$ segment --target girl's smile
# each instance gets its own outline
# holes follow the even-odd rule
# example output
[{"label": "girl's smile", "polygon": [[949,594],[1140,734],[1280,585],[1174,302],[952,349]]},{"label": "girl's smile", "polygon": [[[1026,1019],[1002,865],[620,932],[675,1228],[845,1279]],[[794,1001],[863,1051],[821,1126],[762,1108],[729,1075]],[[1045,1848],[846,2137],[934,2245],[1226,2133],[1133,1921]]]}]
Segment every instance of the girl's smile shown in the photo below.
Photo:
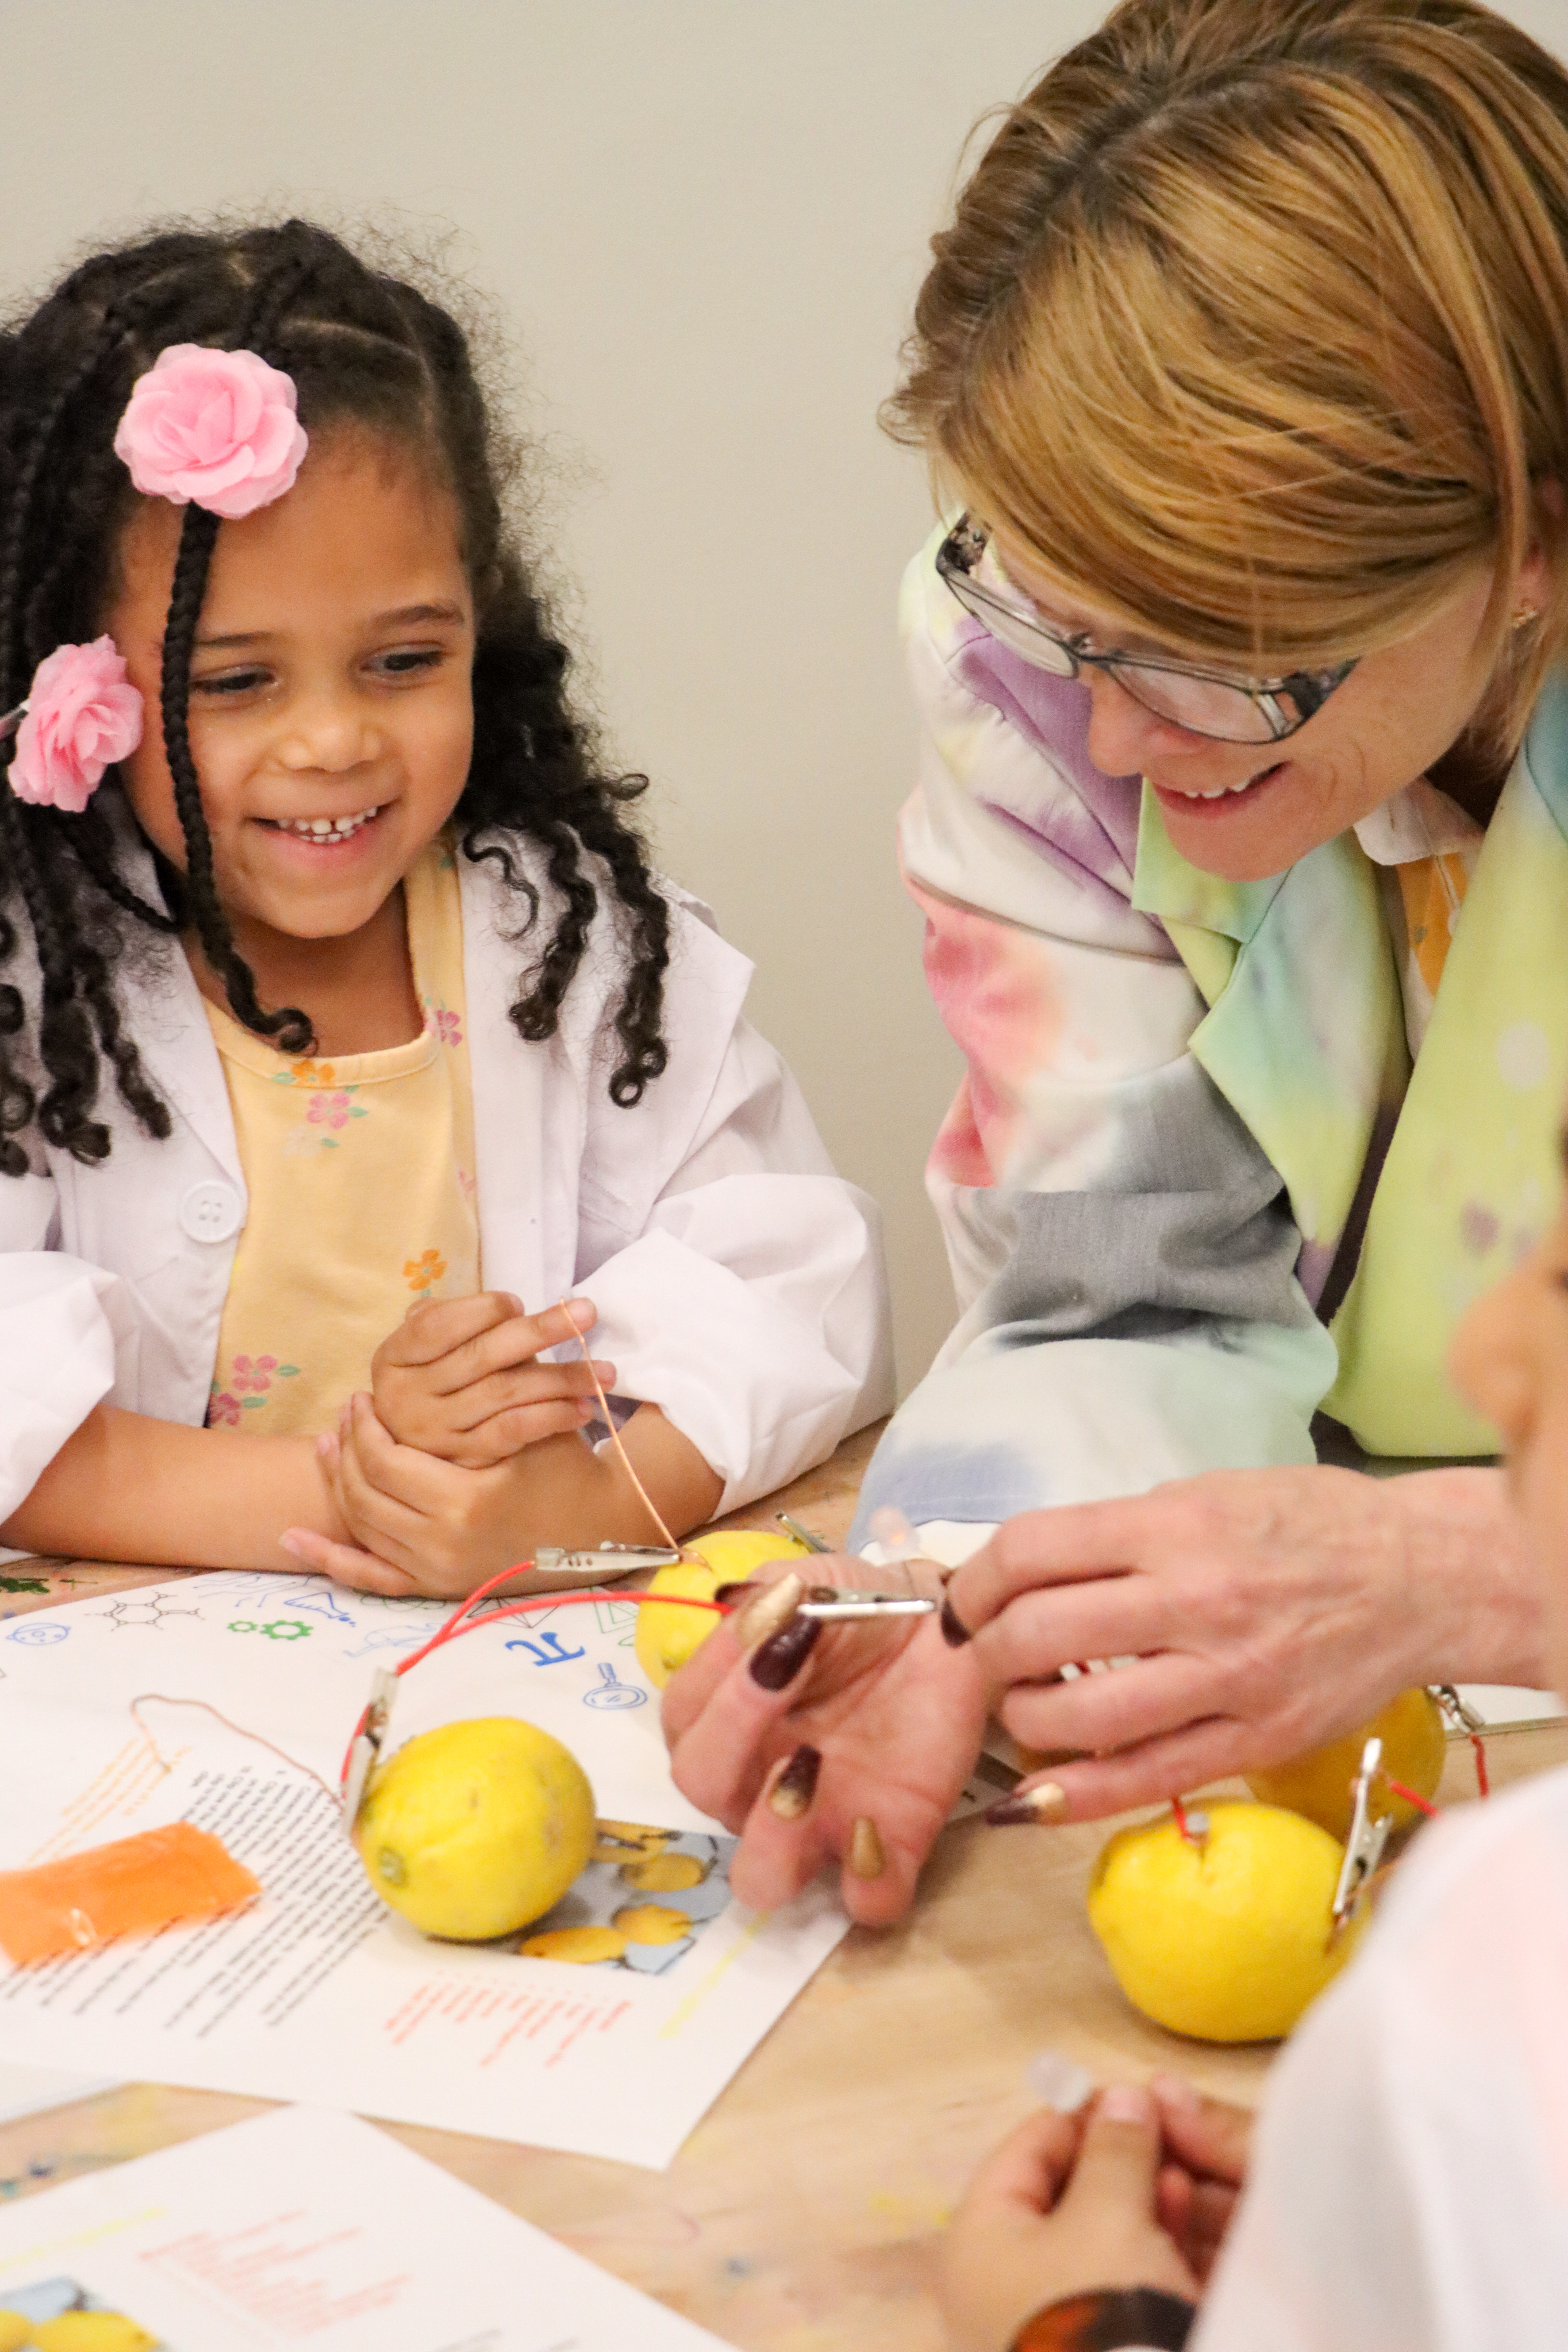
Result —
[{"label": "girl's smile", "polygon": [[[218,533],[192,659],[188,728],[213,847],[217,894],[265,1003],[303,1006],[354,965],[360,982],[405,971],[400,883],[451,814],[467,781],[472,749],[473,607],[458,542],[456,506],[413,452],[353,430],[321,436],[287,496]],[[118,594],[105,621],[152,715],[158,711],[163,636],[181,520],[178,509],[150,499],[135,510],[121,540]],[[166,858],[183,869],[186,851],[156,718],[122,771],[138,821]],[[192,953],[203,991],[222,1000],[222,989]],[[408,1004],[391,1025],[407,1033]]]}]

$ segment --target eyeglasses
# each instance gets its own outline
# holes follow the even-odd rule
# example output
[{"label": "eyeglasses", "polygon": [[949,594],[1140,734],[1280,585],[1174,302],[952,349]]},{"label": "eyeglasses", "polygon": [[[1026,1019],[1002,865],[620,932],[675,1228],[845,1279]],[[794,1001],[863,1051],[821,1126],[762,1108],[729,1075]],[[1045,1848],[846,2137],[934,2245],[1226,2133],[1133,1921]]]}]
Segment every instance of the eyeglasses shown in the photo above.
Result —
[{"label": "eyeglasses", "polygon": [[961,604],[1001,641],[1034,666],[1058,677],[1078,677],[1086,667],[1103,669],[1145,709],[1190,732],[1224,742],[1265,743],[1287,739],[1305,725],[1357,666],[1353,660],[1328,669],[1241,682],[1202,668],[1092,650],[1087,632],[1066,637],[1048,628],[1031,607],[1009,599],[975,577],[989,545],[989,535],[965,515],[962,516],[936,554],[936,570]]}]

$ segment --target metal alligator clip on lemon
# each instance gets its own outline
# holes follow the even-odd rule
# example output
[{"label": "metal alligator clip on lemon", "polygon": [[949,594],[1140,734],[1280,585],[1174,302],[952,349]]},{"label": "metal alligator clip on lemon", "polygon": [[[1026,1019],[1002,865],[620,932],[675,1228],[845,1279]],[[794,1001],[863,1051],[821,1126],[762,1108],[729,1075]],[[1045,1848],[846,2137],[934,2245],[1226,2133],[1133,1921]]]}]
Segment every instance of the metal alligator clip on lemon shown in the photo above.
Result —
[{"label": "metal alligator clip on lemon", "polygon": [[1383,1742],[1376,1737],[1367,1739],[1352,1790],[1353,1811],[1342,1864],[1333,1900],[1331,1940],[1344,1932],[1353,1917],[1363,1895],[1378,1867],[1394,1822],[1392,1812],[1384,1811],[1374,1820],[1372,1815],[1373,1791],[1382,1768]]}]

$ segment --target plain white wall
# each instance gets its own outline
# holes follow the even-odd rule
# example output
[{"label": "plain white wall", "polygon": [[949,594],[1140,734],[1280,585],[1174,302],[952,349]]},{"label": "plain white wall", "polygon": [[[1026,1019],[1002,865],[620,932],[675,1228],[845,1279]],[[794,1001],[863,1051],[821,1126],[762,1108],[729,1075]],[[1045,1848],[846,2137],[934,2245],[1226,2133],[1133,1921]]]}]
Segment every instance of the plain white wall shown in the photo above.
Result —
[{"label": "plain white wall", "polygon": [[[919,977],[919,922],[898,889],[890,842],[914,748],[892,622],[898,574],[930,522],[921,463],[879,437],[874,417],[969,125],[1100,18],[1099,0],[5,0],[5,131],[0,142],[0,293],[41,292],[79,250],[168,214],[262,206],[404,223],[417,242],[453,229],[449,259],[509,315],[525,361],[526,422],[556,459],[544,506],[577,643],[615,757],[652,774],[655,837],[667,867],[713,901],[725,931],[758,961],[752,1013],[791,1058],[840,1167],[879,1197],[886,1215],[904,1382],[918,1376],[952,1319],[952,1293],[920,1171],[959,1068]],[[1568,0],[1515,0],[1506,12],[1556,47],[1568,36]]]}]

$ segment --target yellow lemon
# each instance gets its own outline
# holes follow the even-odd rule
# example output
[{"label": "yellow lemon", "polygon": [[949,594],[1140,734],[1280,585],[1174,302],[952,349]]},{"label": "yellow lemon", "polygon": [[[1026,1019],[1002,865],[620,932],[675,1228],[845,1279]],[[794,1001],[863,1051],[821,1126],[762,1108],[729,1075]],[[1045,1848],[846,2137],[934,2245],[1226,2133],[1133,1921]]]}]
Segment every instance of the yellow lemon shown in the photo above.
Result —
[{"label": "yellow lemon", "polygon": [[682,1939],[691,1933],[691,1922],[688,1915],[673,1906],[657,1904],[625,1906],[615,1914],[614,1924],[631,1942],[645,1945],[668,1945]]},{"label": "yellow lemon", "polygon": [[[1417,1686],[1400,1695],[1361,1730],[1270,1769],[1247,1775],[1247,1786],[1261,1801],[1298,1811],[1342,1842],[1349,1834],[1352,1812],[1351,1790],[1367,1738],[1377,1736],[1383,1742],[1383,1771],[1428,1800],[1434,1796],[1443,1773],[1447,1742],[1442,1710],[1428,1690]],[[1399,1828],[1407,1827],[1419,1818],[1419,1809],[1382,1789],[1377,1811],[1389,1811]]]},{"label": "yellow lemon", "polygon": [[1273,2039],[1288,2033],[1347,1958],[1362,1929],[1359,1920],[1329,1948],[1332,1903],[1343,1851],[1325,1831],[1291,1811],[1231,1800],[1206,1806],[1207,1833],[1189,1843],[1171,1816],[1116,1832],[1099,1857],[1089,1889],[1089,1916],[1121,1989],[1134,2007],[1172,2032],[1219,2043]]},{"label": "yellow lemon", "polygon": [[413,1738],[374,1773],[353,1833],[372,1884],[385,1901],[428,1936],[481,1941],[514,1932],[549,1911],[589,1860],[595,1835],[593,1791],[578,1762],[560,1741],[524,1721],[502,1717],[452,1723]]},{"label": "yellow lemon", "polygon": [[[749,1530],[721,1530],[699,1538],[685,1548],[689,1557],[656,1573],[647,1589],[652,1593],[710,1601],[718,1586],[748,1579],[757,1568],[781,1558],[808,1555],[808,1548],[787,1535]],[[661,1688],[714,1630],[721,1620],[716,1612],[687,1607],[638,1606],[635,1654],[650,1681]]]},{"label": "yellow lemon", "polygon": [[628,1937],[621,1928],[598,1926],[582,1926],[545,1931],[525,1940],[519,1948],[523,1955],[588,1966],[619,1958],[627,1948]]},{"label": "yellow lemon", "polygon": [[31,2336],[16,2341],[39,2347],[39,2352],[155,2352],[157,2339],[124,2315],[109,2311],[77,2311],[61,2314],[53,2319],[33,2323]]},{"label": "yellow lemon", "polygon": [[35,2344],[33,2323],[13,2310],[0,2308],[0,2352],[25,2352]]},{"label": "yellow lemon", "polygon": [[701,1884],[708,1874],[708,1865],[694,1855],[681,1853],[666,1853],[623,1864],[619,1874],[624,1883],[638,1891],[647,1893],[667,1893],[689,1889]]}]

